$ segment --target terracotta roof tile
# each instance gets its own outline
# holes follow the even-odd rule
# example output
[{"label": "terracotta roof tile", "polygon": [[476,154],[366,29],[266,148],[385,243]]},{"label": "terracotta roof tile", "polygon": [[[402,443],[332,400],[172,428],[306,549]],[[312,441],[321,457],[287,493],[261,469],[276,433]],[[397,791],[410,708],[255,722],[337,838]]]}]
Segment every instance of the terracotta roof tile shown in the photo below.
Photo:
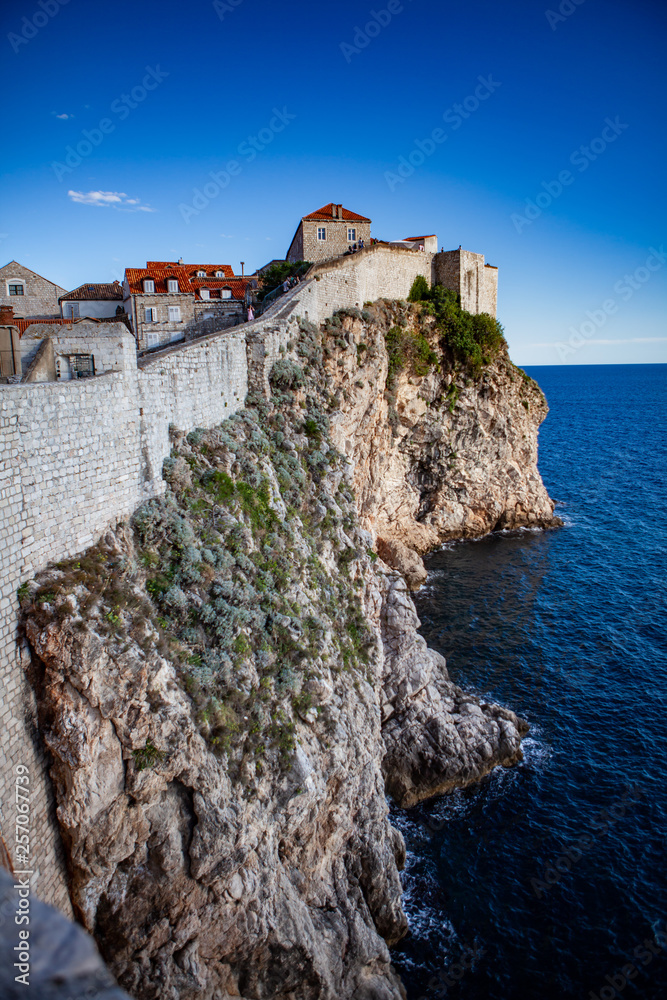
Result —
[{"label": "terracotta roof tile", "polygon": [[338,221],[361,222],[372,222],[369,218],[354,213],[342,207],[342,219],[338,219],[333,216],[333,211],[336,206],[334,203],[329,203],[317,211],[303,217],[303,221],[326,221],[333,222]]},{"label": "terracotta roof tile", "polygon": [[155,267],[145,268],[127,268],[124,273],[132,294],[144,294],[143,285],[144,279],[152,279],[155,284],[155,294],[167,294],[167,279],[172,278],[177,278],[179,286],[179,292],[183,294],[192,294],[189,272],[185,268],[177,266],[162,268]]},{"label": "terracotta roof tile", "polygon": [[67,325],[71,326],[73,323],[72,319],[36,319],[32,318],[24,319],[14,318],[11,324],[17,328],[22,335],[25,332],[27,328],[33,325],[44,325],[48,324],[53,325]]},{"label": "terracotta roof tile", "polygon": [[229,288],[232,292],[232,298],[239,300],[243,299],[247,288],[250,283],[250,279],[242,278],[237,278],[233,280],[217,279],[193,278],[191,281],[192,288],[196,290],[198,300],[200,299],[199,290],[202,288],[207,288],[212,291],[224,288]]},{"label": "terracotta roof tile", "polygon": [[69,300],[87,301],[94,300],[123,300],[123,291],[121,285],[117,282],[109,284],[84,284],[60,297],[58,301]]},{"label": "terracotta roof tile", "polygon": [[187,271],[192,276],[196,271],[201,270],[205,271],[207,277],[214,277],[216,271],[221,270],[224,272],[224,277],[229,278],[235,277],[234,271],[230,264],[185,264],[179,265],[178,262],[163,262],[147,261],[147,269],[155,268],[163,270],[170,268],[180,267]]}]

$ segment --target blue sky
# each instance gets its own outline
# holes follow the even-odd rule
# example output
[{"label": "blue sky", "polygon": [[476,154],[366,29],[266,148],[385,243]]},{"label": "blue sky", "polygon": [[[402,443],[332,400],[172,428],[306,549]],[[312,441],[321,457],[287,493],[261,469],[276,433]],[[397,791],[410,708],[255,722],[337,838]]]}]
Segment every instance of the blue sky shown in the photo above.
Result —
[{"label": "blue sky", "polygon": [[246,265],[246,272],[285,254],[300,216],[332,200],[372,218],[374,235],[388,240],[433,231],[447,250],[463,244],[500,268],[498,312],[517,364],[666,362],[667,231],[665,205],[665,56],[667,8],[656,0],[516,0],[510,4],[473,0],[463,5],[435,0],[400,0],[270,3],[265,0],[117,3],[110,7],[87,0],[4,0],[0,36],[6,112],[0,219],[0,260],[16,259],[67,288],[121,276],[124,269],[156,258]]}]

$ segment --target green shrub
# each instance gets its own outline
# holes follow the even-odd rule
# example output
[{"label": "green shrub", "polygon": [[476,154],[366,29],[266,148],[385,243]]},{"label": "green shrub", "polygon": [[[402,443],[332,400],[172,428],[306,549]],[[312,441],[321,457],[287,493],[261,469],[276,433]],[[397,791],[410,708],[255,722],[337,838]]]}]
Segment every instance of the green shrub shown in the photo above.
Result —
[{"label": "green shrub", "polygon": [[274,387],[280,389],[294,390],[304,385],[305,381],[304,373],[301,367],[295,362],[289,359],[282,359],[273,364],[269,377],[270,384]]},{"label": "green shrub", "polygon": [[165,756],[165,752],[160,750],[155,746],[150,738],[148,738],[143,748],[133,750],[132,753],[137,771],[141,771],[148,768],[152,768],[155,764],[163,760]]},{"label": "green shrub", "polygon": [[411,332],[401,326],[395,325],[389,329],[385,335],[385,340],[388,356],[388,369],[386,385],[391,390],[397,377],[406,368],[419,377],[427,375],[431,368],[439,363],[439,358],[426,339],[423,334]]},{"label": "green shrub", "polygon": [[407,300],[410,302],[419,302],[429,300],[431,291],[430,284],[424,276],[419,275],[415,278]]}]

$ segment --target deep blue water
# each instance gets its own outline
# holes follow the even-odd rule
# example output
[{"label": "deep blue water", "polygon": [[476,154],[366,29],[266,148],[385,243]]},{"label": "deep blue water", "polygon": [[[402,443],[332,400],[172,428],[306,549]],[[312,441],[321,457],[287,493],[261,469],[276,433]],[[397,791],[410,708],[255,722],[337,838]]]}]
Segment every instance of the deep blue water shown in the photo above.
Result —
[{"label": "deep blue water", "polygon": [[539,468],[566,527],[545,532],[502,533],[481,541],[453,544],[428,559],[429,583],[416,599],[424,637],[447,657],[454,681],[512,708],[531,722],[523,763],[512,769],[497,770],[479,785],[392,815],[405,836],[409,854],[403,880],[411,933],[392,955],[411,999],[445,997],[466,1000],[561,1000],[565,998],[667,998],[667,835],[667,644],[665,624],[667,569],[667,365],[637,366],[536,367],[528,370],[546,393],[551,411],[540,432]]}]

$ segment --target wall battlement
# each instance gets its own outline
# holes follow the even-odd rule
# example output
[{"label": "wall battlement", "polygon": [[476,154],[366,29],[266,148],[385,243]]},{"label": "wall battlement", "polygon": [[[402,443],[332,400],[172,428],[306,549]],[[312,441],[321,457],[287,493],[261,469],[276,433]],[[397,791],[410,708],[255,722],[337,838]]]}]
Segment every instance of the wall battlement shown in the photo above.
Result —
[{"label": "wall battlement", "polygon": [[33,890],[44,900],[70,912],[66,878],[48,773],[48,758],[38,733],[34,700],[23,669],[30,657],[21,644],[18,629],[17,587],[50,564],[81,553],[111,526],[129,517],[141,502],[164,491],[161,466],[170,453],[169,425],[184,431],[215,426],[244,407],[248,391],[267,393],[270,368],[297,335],[299,318],[318,324],[341,308],[358,307],[381,298],[406,299],[418,274],[430,281],[448,279],[445,256],[380,245],[311,268],[307,280],[280,299],[257,321],[143,358],[137,367],[133,339],[124,329],[115,335],[127,338],[123,369],[86,380],[0,386],[0,679],[4,696],[0,710],[0,826],[10,854],[14,858],[15,808],[13,790],[16,764],[27,764],[31,774],[32,812]]}]

